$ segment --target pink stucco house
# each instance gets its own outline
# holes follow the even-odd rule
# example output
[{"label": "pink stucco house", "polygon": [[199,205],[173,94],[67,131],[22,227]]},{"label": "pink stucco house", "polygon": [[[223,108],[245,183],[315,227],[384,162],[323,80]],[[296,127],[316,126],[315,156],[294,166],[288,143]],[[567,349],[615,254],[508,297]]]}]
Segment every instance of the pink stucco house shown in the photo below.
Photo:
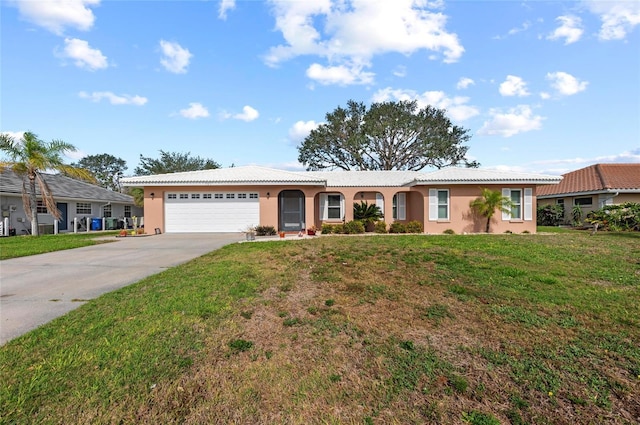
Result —
[{"label": "pink stucco house", "polygon": [[416,221],[423,222],[425,233],[441,233],[448,229],[461,233],[483,232],[486,220],[473,214],[469,206],[470,201],[478,197],[483,187],[499,190],[516,204],[510,214],[496,214],[490,230],[496,233],[510,231],[517,233],[536,231],[536,189],[538,185],[558,184],[562,178],[558,176],[466,168],[450,168],[429,172],[403,171],[342,171],[296,172],[253,166],[247,166],[168,174],[130,177],[123,179],[124,186],[144,188],[144,216],[146,232],[153,233],[156,229],[168,233],[191,232],[237,232],[254,225],[273,226],[280,231],[293,232],[313,226],[319,227],[324,223],[338,223],[353,220],[353,203],[363,201],[377,204],[383,211],[386,223]]}]

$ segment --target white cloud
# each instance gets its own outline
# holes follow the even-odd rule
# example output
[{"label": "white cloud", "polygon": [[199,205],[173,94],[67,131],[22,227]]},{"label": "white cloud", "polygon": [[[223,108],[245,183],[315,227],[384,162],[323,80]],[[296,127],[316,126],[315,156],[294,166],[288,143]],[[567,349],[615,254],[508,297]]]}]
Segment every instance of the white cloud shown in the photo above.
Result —
[{"label": "white cloud", "polygon": [[312,120],[310,121],[297,121],[289,130],[288,134],[291,141],[295,143],[298,143],[305,139],[310,133],[313,130],[317,128],[320,124]]},{"label": "white cloud", "polygon": [[536,161],[532,163],[539,172],[559,175],[595,164],[602,163],[640,163],[640,147],[632,150],[610,155],[593,157],[589,158],[581,157]]},{"label": "white cloud", "polygon": [[330,66],[326,67],[316,63],[314,63],[307,69],[306,73],[307,77],[321,84],[326,85],[335,84],[340,85],[363,84],[373,84],[375,74],[370,72],[363,71],[361,67],[349,67],[341,65],[339,66]]},{"label": "white cloud", "polygon": [[516,96],[520,97],[527,96],[530,94],[527,89],[527,84],[521,77],[510,75],[508,75],[505,81],[499,85],[499,91],[502,96]]},{"label": "white cloud", "polygon": [[61,51],[57,49],[53,53],[58,57],[72,59],[77,67],[86,69],[93,71],[106,68],[109,66],[106,56],[103,55],[101,51],[90,47],[87,41],[74,38],[64,38],[65,47]]},{"label": "white cloud", "polygon": [[538,115],[534,115],[529,105],[520,105],[504,113],[499,109],[495,108],[490,110],[491,120],[485,122],[482,127],[478,130],[478,135],[499,135],[505,137],[510,137],[520,133],[541,129],[544,118]]},{"label": "white cloud", "polygon": [[186,73],[192,56],[188,49],[181,47],[178,43],[161,40],[160,45],[164,57],[160,61],[164,68],[170,72],[178,74],[182,73]]},{"label": "white cloud", "polygon": [[562,24],[546,37],[552,40],[564,39],[564,44],[567,45],[578,41],[582,36],[584,32],[581,19],[578,17],[568,15],[566,16],[560,16],[555,19]]},{"label": "white cloud", "polygon": [[255,109],[248,105],[247,105],[243,107],[243,112],[241,113],[234,114],[232,118],[240,120],[247,122],[253,121],[259,117],[259,112]]},{"label": "white cloud", "polygon": [[585,0],[588,8],[591,12],[599,16],[602,23],[598,36],[602,40],[620,40],[625,38],[636,26],[640,24],[640,2],[636,0],[631,1],[627,0],[611,0],[607,1],[597,0]]},{"label": "white cloud", "polygon": [[551,98],[551,95],[547,92],[540,92],[540,94],[539,94],[541,99],[546,100]]},{"label": "white cloud", "polygon": [[393,75],[397,77],[405,77],[407,73],[407,70],[405,66],[399,65],[393,71]]},{"label": "white cloud", "polygon": [[468,88],[470,85],[474,85],[475,83],[473,79],[466,77],[461,77],[456,85],[456,88],[459,90]]},{"label": "white cloud", "polygon": [[78,93],[79,97],[84,99],[88,99],[94,102],[99,102],[104,99],[108,100],[112,105],[130,105],[141,106],[146,104],[148,100],[147,98],[137,95],[133,96],[126,94],[121,95],[117,95],[111,92],[95,92],[89,93],[82,91]]},{"label": "white cloud", "polygon": [[204,118],[209,117],[209,113],[206,107],[204,107],[201,103],[193,102],[189,104],[189,108],[183,109],[179,111],[179,115],[185,118],[192,119]]},{"label": "white cloud", "polygon": [[85,31],[91,29],[95,21],[95,17],[90,7],[99,5],[100,0],[49,0],[43,1],[23,0],[15,1],[20,13],[25,19],[58,35],[62,35],[66,26]]},{"label": "white cloud", "polygon": [[508,31],[509,36],[510,35],[514,35],[520,32],[523,32],[530,28],[531,24],[529,21],[525,21],[522,25],[523,26],[513,28]]},{"label": "white cloud", "polygon": [[588,82],[579,80],[575,77],[565,72],[555,72],[553,73],[547,73],[546,78],[547,80],[551,81],[551,85],[559,94],[568,96],[576,94],[587,89]]},{"label": "white cloud", "polygon": [[221,0],[220,3],[219,9],[219,13],[218,17],[221,19],[226,20],[227,16],[227,12],[234,9],[235,7],[235,0]]},{"label": "white cloud", "polygon": [[[344,66],[351,71],[371,66],[371,59],[376,55],[392,52],[410,55],[422,49],[436,52],[442,57],[444,62],[455,62],[462,56],[464,49],[460,43],[457,35],[446,30],[447,16],[433,9],[441,6],[441,2],[433,3],[422,0],[373,1],[369,0],[330,0],[306,1],[270,0],[276,21],[276,29],[282,33],[285,43],[271,48],[265,56],[265,62],[272,67],[282,62],[301,55],[313,55],[327,59],[328,63],[323,69],[339,69]],[[361,79],[355,77],[354,84],[360,83]]]},{"label": "white cloud", "polygon": [[387,88],[379,90],[372,97],[373,102],[398,101],[407,101],[416,100],[420,109],[430,105],[439,109],[446,109],[448,117],[455,121],[463,121],[479,114],[479,110],[474,106],[468,105],[469,97],[456,96],[451,98],[441,91],[429,91],[419,94],[412,90],[393,89],[387,86]]},{"label": "white cloud", "polygon": [[25,131],[16,132],[6,131],[2,131],[4,132],[0,132],[0,134],[5,135],[10,137],[16,141],[20,141],[22,138],[25,132]]}]

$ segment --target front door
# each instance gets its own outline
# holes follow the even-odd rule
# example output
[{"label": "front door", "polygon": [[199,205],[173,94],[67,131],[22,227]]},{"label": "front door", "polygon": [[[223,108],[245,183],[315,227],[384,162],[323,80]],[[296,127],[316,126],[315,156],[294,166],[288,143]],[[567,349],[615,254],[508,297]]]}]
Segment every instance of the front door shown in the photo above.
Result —
[{"label": "front door", "polygon": [[56,208],[60,211],[61,217],[61,218],[58,224],[58,230],[61,231],[66,231],[68,228],[68,209],[67,211],[68,204],[66,203],[56,203]]},{"label": "front door", "polygon": [[279,195],[279,230],[284,231],[299,231],[304,228],[305,212],[305,198],[303,192],[298,190],[284,190]]}]

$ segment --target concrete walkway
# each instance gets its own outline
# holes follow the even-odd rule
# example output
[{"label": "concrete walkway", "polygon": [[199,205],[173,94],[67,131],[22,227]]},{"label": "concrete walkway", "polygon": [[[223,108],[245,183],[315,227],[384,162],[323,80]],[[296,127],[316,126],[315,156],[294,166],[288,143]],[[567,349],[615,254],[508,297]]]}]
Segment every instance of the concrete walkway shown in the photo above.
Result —
[{"label": "concrete walkway", "polygon": [[175,266],[231,243],[242,241],[245,237],[243,233],[209,234],[167,234],[139,237],[114,238],[116,242],[75,249],[0,261],[0,345],[58,317],[103,294],[128,285],[170,267]]}]

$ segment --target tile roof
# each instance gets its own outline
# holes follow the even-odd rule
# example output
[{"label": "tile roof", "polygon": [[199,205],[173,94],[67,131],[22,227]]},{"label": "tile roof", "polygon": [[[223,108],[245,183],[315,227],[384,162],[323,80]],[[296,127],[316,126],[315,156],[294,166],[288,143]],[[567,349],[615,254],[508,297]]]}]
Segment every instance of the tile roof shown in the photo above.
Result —
[{"label": "tile roof", "polygon": [[529,173],[518,173],[489,170],[452,167],[431,172],[405,171],[313,171],[293,172],[255,166],[227,168],[146,176],[127,177],[121,181],[127,186],[208,185],[242,185],[294,184],[333,187],[398,187],[422,184],[495,184],[504,183],[547,184],[558,183],[562,177]]},{"label": "tile roof", "polygon": [[[106,189],[99,186],[80,181],[58,174],[43,174],[44,178],[56,199],[73,199],[103,202],[114,202],[128,204],[134,204],[133,197]],[[15,194],[21,196],[23,183],[22,178],[9,169],[0,170],[0,193],[5,194]],[[37,194],[41,193],[37,187]]]},{"label": "tile roof", "polygon": [[556,184],[562,180],[560,176],[531,173],[524,173],[476,168],[448,167],[428,173],[422,173],[421,177],[415,180],[414,184],[441,184],[445,183],[450,184],[499,184],[503,183],[508,184],[518,183],[529,184]]},{"label": "tile roof", "polygon": [[424,173],[413,171],[340,171],[329,171],[307,172],[303,173],[321,178],[326,181],[326,187],[397,187],[406,185]]},{"label": "tile roof", "polygon": [[565,194],[596,192],[619,191],[640,191],[640,163],[631,163],[627,164],[597,164],[564,174],[561,184],[550,186],[538,186],[537,193],[537,197]]},{"label": "tile roof", "polygon": [[325,180],[303,172],[294,172],[279,170],[257,166],[244,166],[242,167],[234,167],[195,171],[143,176],[128,177],[121,180],[126,186],[177,185],[223,185],[262,184],[260,185],[291,183],[307,185],[325,185]]}]

